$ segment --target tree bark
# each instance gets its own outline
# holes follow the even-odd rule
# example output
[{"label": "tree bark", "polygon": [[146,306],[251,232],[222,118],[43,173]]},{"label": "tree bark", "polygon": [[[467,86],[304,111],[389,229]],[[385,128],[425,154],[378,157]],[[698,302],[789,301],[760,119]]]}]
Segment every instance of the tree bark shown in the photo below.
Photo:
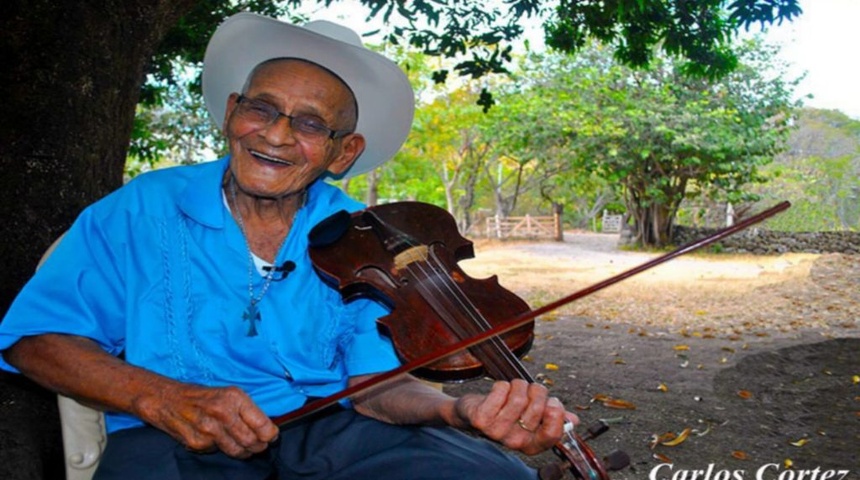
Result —
[{"label": "tree bark", "polygon": [[0,74],[0,87],[5,94],[0,106],[0,208],[0,256],[4,262],[0,284],[0,313],[5,313],[14,297],[32,273],[41,254],[59,234],[65,230],[84,207],[120,186],[135,110],[144,76],[144,68],[162,37],[193,4],[193,0],[106,0],[102,1],[6,0],[0,20],[0,51],[3,59]]},{"label": "tree bark", "polygon": [[[163,36],[193,4],[195,0],[105,0],[101,1],[5,0],[0,18],[0,90],[4,93],[0,108],[0,245],[4,268],[0,272],[0,316],[4,315],[12,301],[32,273],[44,250],[68,227],[83,208],[120,186],[136,107],[146,65]],[[1,374],[0,397],[4,406],[0,429],[0,478],[37,479],[64,478],[56,397],[17,375]]]},{"label": "tree bark", "polygon": [[379,201],[379,196],[378,192],[379,182],[381,176],[380,169],[374,169],[366,174],[367,185],[367,189],[365,202],[367,206],[376,206]]}]

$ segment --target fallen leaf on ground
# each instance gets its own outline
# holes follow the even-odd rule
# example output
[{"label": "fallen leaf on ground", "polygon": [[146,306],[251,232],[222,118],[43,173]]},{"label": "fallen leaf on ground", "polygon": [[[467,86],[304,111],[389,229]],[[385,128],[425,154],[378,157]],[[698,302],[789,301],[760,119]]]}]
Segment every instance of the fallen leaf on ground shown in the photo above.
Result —
[{"label": "fallen leaf on ground", "polygon": [[689,346],[688,345],[680,344],[681,345],[676,345],[672,348],[676,351],[687,351],[689,350]]},{"label": "fallen leaf on ground", "polygon": [[595,394],[591,400],[591,402],[601,402],[605,400],[612,398],[605,394]]},{"label": "fallen leaf on ground", "polygon": [[633,403],[620,399],[616,399],[604,394],[597,394],[592,398],[591,402],[599,402],[605,406],[609,408],[622,409],[636,409],[636,407]]},{"label": "fallen leaf on ground", "polygon": [[674,432],[667,432],[661,435],[652,434],[650,443],[650,447],[652,450],[659,444],[663,442],[669,441],[678,437]]},{"label": "fallen leaf on ground", "polygon": [[548,363],[545,365],[545,369],[551,371],[556,371],[559,369],[558,365],[552,363]]},{"label": "fallen leaf on ground", "polygon": [[737,459],[742,460],[747,460],[749,457],[745,452],[737,450],[736,450],[732,452],[732,456]]},{"label": "fallen leaf on ground", "polygon": [[658,453],[653,453],[653,458],[663,463],[673,463],[670,458],[662,454]]},{"label": "fallen leaf on ground", "polygon": [[660,442],[661,445],[668,446],[673,447],[671,446],[676,446],[685,441],[688,437],[691,431],[691,428],[685,428],[677,437],[671,440]]},{"label": "fallen leaf on ground", "polygon": [[636,409],[636,406],[632,403],[624,400],[618,399],[609,399],[601,403],[608,408],[623,409]]},{"label": "fallen leaf on ground", "polygon": [[709,423],[708,422],[707,427],[704,431],[700,431],[696,429],[693,429],[692,432],[693,433],[697,436],[702,436],[706,435],[710,432],[711,428],[711,424]]},{"label": "fallen leaf on ground", "polygon": [[657,388],[657,389],[662,392],[667,392],[668,390],[668,388],[666,384],[661,382]]},{"label": "fallen leaf on ground", "polygon": [[737,395],[743,399],[749,399],[753,397],[753,393],[747,390],[741,390],[737,392]]},{"label": "fallen leaf on ground", "polygon": [[788,442],[792,445],[796,447],[801,447],[810,441],[806,438],[802,438],[798,440],[793,442]]}]

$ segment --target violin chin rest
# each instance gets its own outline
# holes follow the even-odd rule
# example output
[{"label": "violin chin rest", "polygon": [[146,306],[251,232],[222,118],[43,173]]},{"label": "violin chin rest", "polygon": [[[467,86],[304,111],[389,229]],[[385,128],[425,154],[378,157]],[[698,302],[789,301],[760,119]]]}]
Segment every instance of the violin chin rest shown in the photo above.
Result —
[{"label": "violin chin rest", "polygon": [[351,215],[345,210],[341,210],[324,219],[312,228],[308,236],[310,247],[324,247],[332,244],[338,241],[347,231],[351,223]]}]

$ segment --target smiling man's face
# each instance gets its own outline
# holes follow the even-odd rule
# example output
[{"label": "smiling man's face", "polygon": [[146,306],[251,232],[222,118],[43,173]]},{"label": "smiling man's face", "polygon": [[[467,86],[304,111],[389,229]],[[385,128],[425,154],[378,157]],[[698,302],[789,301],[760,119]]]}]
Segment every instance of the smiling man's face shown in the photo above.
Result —
[{"label": "smiling man's face", "polygon": [[[336,175],[348,169],[364,148],[364,138],[359,134],[354,133],[320,142],[312,142],[295,135],[288,118],[282,115],[272,124],[262,127],[249,122],[237,111],[239,94],[232,94],[229,99],[224,129],[231,151],[231,170],[241,191],[256,197],[279,198],[301,192],[311,183],[327,171]],[[255,70],[243,96],[249,99],[265,102],[284,114],[292,116],[312,116],[331,130],[352,130],[356,124],[353,94],[339,79],[323,68],[301,60],[277,60],[262,65]]]}]

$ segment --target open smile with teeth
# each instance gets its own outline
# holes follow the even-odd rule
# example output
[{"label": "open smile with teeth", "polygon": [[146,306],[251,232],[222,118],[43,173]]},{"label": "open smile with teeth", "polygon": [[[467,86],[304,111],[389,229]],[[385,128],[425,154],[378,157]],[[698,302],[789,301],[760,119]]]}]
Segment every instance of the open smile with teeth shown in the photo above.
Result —
[{"label": "open smile with teeth", "polygon": [[251,155],[259,160],[266,162],[273,163],[290,166],[294,165],[294,163],[280,158],[270,156],[257,151],[248,151]]}]

